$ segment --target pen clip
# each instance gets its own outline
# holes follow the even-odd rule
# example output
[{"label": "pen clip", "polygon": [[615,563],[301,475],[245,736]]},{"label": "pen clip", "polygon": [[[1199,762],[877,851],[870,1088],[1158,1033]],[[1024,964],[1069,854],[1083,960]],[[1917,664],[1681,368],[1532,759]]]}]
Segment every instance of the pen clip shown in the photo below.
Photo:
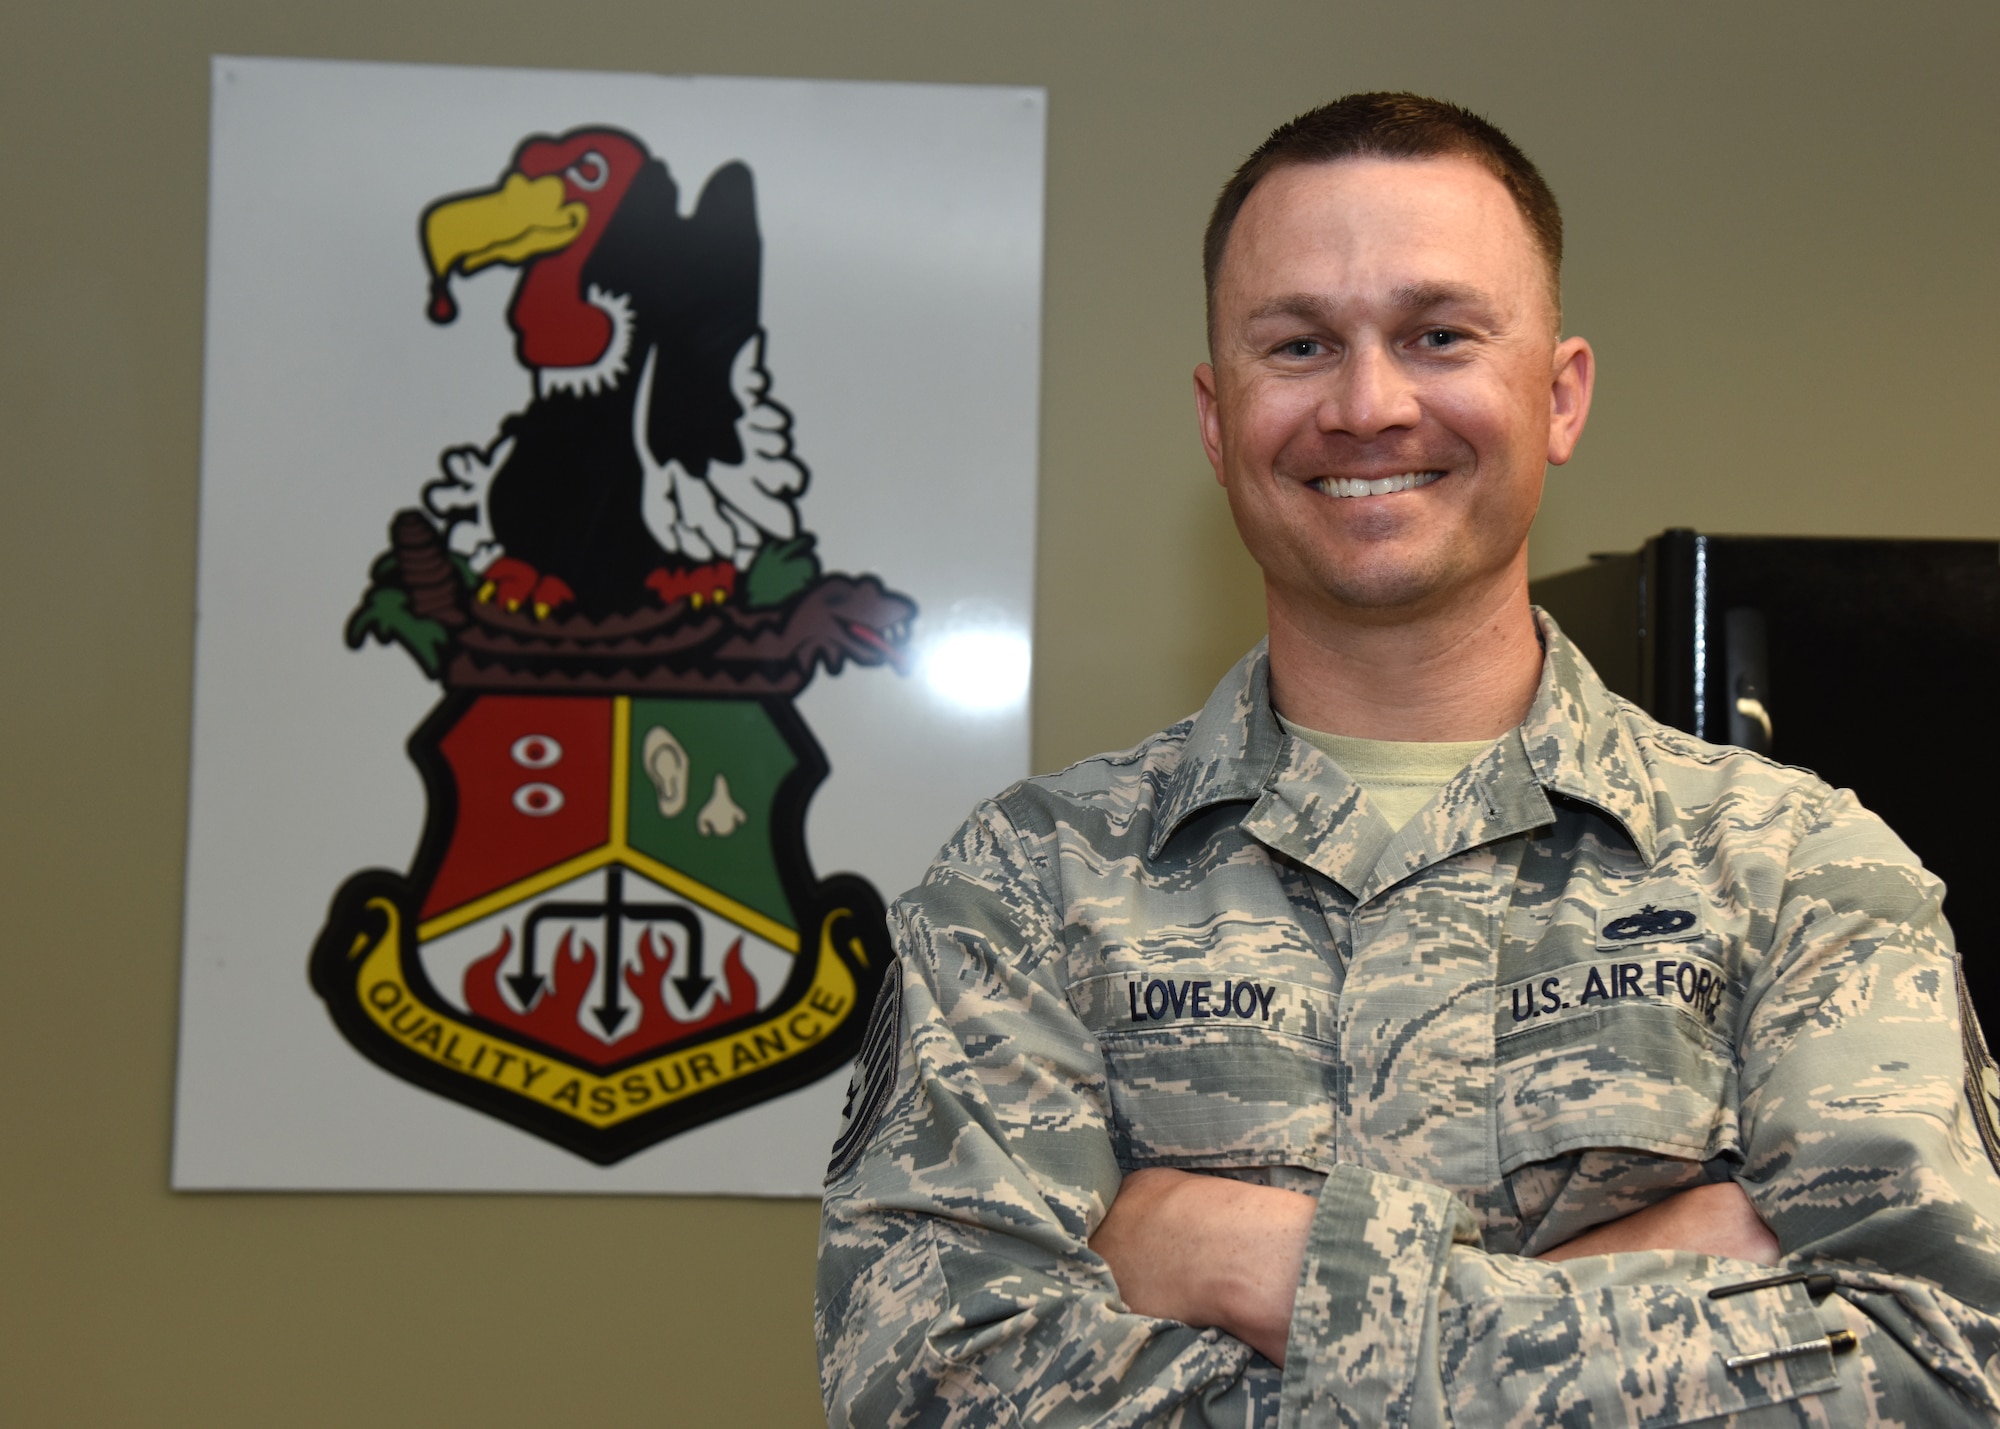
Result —
[{"label": "pen clip", "polygon": [[1803,1282],[1811,1299],[1816,1303],[1832,1291],[1838,1281],[1831,1273],[1801,1270],[1711,1289],[1708,1293],[1709,1299],[1719,1299],[1749,1292]]}]

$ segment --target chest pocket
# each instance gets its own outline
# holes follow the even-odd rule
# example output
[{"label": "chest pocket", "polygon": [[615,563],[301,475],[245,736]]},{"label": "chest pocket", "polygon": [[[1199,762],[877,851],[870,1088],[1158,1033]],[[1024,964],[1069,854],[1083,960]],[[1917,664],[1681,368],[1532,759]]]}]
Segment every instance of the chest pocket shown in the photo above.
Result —
[{"label": "chest pocket", "polygon": [[1332,1167],[1336,994],[1297,982],[1218,971],[1209,965],[1165,964],[1083,979],[1069,988],[1071,1005],[1097,1038],[1106,1063],[1115,1155],[1122,1166],[1227,1167],[1294,1166],[1324,1172]]},{"label": "chest pocket", "polygon": [[1503,1173],[1577,1149],[1619,1147],[1701,1161],[1735,1153],[1740,1147],[1735,1056],[1730,1037],[1737,1001],[1720,938],[1700,930],[1663,927],[1663,933],[1692,933],[1607,946],[1606,940],[1553,938],[1537,959],[1539,971],[1501,986],[1495,1001],[1495,1036],[1500,1168]]}]

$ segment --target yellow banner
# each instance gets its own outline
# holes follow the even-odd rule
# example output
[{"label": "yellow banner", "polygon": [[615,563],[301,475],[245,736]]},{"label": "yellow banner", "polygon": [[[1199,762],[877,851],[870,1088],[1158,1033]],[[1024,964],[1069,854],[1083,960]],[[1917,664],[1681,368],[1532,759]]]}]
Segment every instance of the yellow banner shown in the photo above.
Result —
[{"label": "yellow banner", "polygon": [[455,1073],[493,1084],[601,1129],[790,1059],[827,1038],[852,1014],[858,989],[833,944],[835,921],[851,916],[847,909],[831,910],[821,922],[813,984],[801,1000],[759,1022],[694,1047],[670,1051],[607,1076],[590,1073],[493,1035],[425,1004],[408,985],[401,966],[401,913],[389,899],[375,898],[367,906],[384,914],[387,927],[376,941],[358,936],[349,958],[361,961],[357,982],[360,1003],[373,1022],[404,1047]]}]

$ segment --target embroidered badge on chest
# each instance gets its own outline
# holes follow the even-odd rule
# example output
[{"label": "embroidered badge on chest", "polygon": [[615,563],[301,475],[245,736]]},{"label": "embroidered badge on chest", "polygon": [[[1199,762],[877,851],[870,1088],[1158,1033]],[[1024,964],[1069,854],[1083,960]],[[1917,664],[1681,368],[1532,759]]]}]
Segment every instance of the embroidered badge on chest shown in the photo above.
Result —
[{"label": "embroidered badge on chest", "polygon": [[1600,909],[1597,913],[1595,945],[1600,949],[1614,950],[1638,944],[1665,941],[1686,941],[1700,936],[1704,928],[1699,896],[1685,890],[1666,889]]}]

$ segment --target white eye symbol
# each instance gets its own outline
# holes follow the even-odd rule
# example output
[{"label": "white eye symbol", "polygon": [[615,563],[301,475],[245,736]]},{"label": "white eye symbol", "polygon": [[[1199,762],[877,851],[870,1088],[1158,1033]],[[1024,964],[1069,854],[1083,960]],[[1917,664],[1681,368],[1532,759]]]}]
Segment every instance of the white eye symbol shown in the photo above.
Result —
[{"label": "white eye symbol", "polygon": [[522,813],[535,817],[552,815],[561,809],[565,801],[562,792],[554,786],[546,783],[530,783],[518,787],[513,796],[513,805]]},{"label": "white eye symbol", "polygon": [[603,187],[609,176],[609,164],[601,154],[593,150],[587,152],[565,171],[565,177],[583,191],[595,191]]},{"label": "white eye symbol", "polygon": [[560,761],[564,751],[558,741],[546,735],[530,734],[517,739],[511,747],[510,753],[515,762],[525,768],[536,769],[548,768]]}]

